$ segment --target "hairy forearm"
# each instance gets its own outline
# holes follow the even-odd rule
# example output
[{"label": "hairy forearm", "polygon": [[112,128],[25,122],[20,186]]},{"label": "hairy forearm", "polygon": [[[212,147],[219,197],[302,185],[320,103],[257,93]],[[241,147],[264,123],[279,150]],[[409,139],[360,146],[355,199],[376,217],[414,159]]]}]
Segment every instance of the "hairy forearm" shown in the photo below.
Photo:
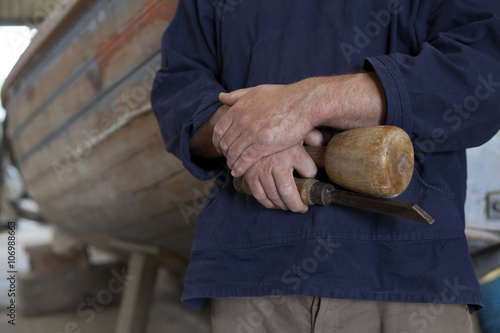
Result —
[{"label": "hairy forearm", "polygon": [[309,89],[310,93],[307,99],[311,105],[311,124],[316,127],[319,126],[326,126],[342,130],[354,128],[381,125],[385,124],[386,118],[386,103],[384,90],[376,74],[372,72],[328,77],[319,77],[307,79],[299,83],[304,85],[304,89]]}]

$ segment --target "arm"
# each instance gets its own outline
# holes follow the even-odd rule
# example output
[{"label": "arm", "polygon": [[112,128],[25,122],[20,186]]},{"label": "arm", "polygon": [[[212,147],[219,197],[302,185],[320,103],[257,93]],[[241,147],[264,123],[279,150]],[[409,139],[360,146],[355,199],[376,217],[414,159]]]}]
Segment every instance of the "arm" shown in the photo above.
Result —
[{"label": "arm", "polygon": [[438,2],[421,2],[420,12],[415,23],[415,38],[421,42],[418,51],[414,54],[395,53],[367,58],[367,64],[375,70],[387,92],[387,123],[406,129],[414,142],[417,155],[461,150],[483,144],[491,138],[500,128],[500,63],[500,5],[499,1],[481,0],[446,0]]},{"label": "arm", "polygon": [[215,147],[227,157],[228,165],[233,171],[233,176],[239,176],[260,159],[291,147],[301,142],[312,129],[319,126],[327,126],[342,130],[383,124],[385,120],[385,98],[384,91],[376,75],[373,72],[339,76],[310,78],[290,85],[266,85],[240,90],[227,94],[221,94],[220,99],[223,103],[232,105],[231,109],[216,125],[213,139]]},{"label": "arm", "polygon": [[217,163],[207,163],[207,159],[193,158],[190,145],[190,140],[211,117],[222,104],[218,99],[219,92],[226,90],[219,84],[216,47],[213,42],[215,32],[214,15],[214,8],[210,1],[180,1],[175,17],[164,34],[162,45],[162,67],[157,73],[151,96],[151,102],[161,130],[167,150],[181,159],[184,165],[193,175],[202,180],[213,178],[216,173],[224,168],[223,164]]},{"label": "arm", "polygon": [[191,138],[189,142],[189,149],[193,157],[210,160],[210,159],[214,159],[219,157],[223,157],[223,154],[216,150],[212,142],[213,130],[215,125],[225,113],[229,110],[229,106],[225,105],[221,105],[217,110],[210,118],[208,121],[203,124],[200,128]]},{"label": "arm", "polygon": [[[358,74],[347,76],[308,79],[289,86],[274,87],[263,86],[237,91],[228,95],[222,94],[221,100],[234,106],[232,112],[223,117],[215,130],[214,143],[225,155],[235,175],[240,175],[251,165],[264,156],[296,144],[310,128],[319,123],[342,129],[384,123],[400,127],[407,131],[415,143],[416,151],[444,152],[461,150],[482,144],[491,138],[500,128],[500,114],[498,110],[500,91],[500,10],[498,2],[487,0],[445,0],[441,1],[415,1],[414,6],[407,19],[413,20],[414,29],[407,38],[413,40],[412,45],[418,45],[411,54],[394,53],[366,58],[366,70],[374,70],[376,74]],[[306,84],[320,81],[339,84],[323,89]],[[254,104],[264,111],[260,116],[244,110],[251,110]],[[288,134],[285,140],[283,133]]]}]

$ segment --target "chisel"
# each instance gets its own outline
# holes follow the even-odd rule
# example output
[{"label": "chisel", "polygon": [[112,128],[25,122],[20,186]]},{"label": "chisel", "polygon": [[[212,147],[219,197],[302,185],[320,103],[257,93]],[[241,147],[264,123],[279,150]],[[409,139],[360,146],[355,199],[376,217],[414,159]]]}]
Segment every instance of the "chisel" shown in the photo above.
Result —
[{"label": "chisel", "polygon": [[[295,182],[301,196],[302,201],[307,205],[325,205],[337,204],[378,213],[397,217],[427,224],[433,224],[435,220],[418,205],[386,198],[375,197],[364,194],[335,189],[333,185],[310,178],[303,179],[299,178],[295,178]],[[252,193],[247,183],[242,177],[234,178],[234,186],[237,191],[251,195]]]},{"label": "chisel", "polygon": [[[303,201],[307,205],[324,205],[337,204],[430,224],[435,221],[419,205],[389,199],[397,196],[404,192],[411,180],[414,167],[414,154],[412,142],[407,133],[400,128],[393,126],[375,126],[349,130],[333,136],[326,147],[304,147],[319,169],[323,168],[332,182],[351,191],[338,190],[331,184],[320,182],[314,179],[306,179],[294,178]],[[235,178],[234,185],[237,190],[252,195],[251,191],[244,178]]]}]

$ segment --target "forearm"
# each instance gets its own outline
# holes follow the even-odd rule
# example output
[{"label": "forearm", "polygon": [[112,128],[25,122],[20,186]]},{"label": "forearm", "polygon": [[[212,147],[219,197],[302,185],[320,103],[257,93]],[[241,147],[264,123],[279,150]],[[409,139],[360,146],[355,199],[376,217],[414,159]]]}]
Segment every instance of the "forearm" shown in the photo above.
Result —
[{"label": "forearm", "polygon": [[310,92],[307,103],[311,103],[311,122],[313,126],[326,126],[342,130],[354,128],[381,125],[385,124],[386,118],[386,103],[384,90],[377,76],[373,71],[369,73],[364,73],[326,77],[319,77],[307,79],[301,82]]}]

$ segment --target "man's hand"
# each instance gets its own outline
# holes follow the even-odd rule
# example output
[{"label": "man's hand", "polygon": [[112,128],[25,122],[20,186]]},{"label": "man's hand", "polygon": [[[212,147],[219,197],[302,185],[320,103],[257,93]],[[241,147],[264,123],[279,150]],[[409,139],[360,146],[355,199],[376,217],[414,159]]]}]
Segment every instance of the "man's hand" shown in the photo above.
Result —
[{"label": "man's hand", "polygon": [[385,93],[375,73],[361,73],[359,74],[312,78],[288,85],[264,85],[220,94],[220,101],[232,107],[214,127],[213,144],[218,151],[226,156],[228,164],[234,177],[242,176],[251,166],[264,157],[286,150],[299,144],[312,129],[319,126],[327,126],[339,129],[345,129],[384,124],[385,120]]},{"label": "man's hand", "polygon": [[306,91],[302,90],[298,84],[290,85],[265,85],[235,91],[229,94],[221,94],[220,99],[223,103],[231,106],[230,110],[221,118],[214,128],[213,143],[217,150],[226,156],[228,165],[232,170],[235,177],[241,176],[248,168],[262,158],[287,149],[299,144],[314,127],[310,122],[310,105],[307,101],[308,97]]},{"label": "man's hand", "polygon": [[[293,171],[296,170],[302,177],[311,178],[315,176],[317,172],[317,167],[305,150],[302,143],[286,150],[261,159],[256,163],[245,173],[244,177],[249,185],[253,195],[257,200],[267,208],[276,209],[290,210],[294,212],[306,212],[308,208],[302,201],[294,181]],[[312,130],[305,138],[304,143],[311,146],[322,146],[324,143],[321,133],[317,130]]]},{"label": "man's hand", "polygon": [[302,177],[311,178],[316,175],[317,168],[313,161],[307,153],[301,143],[291,148],[264,158],[260,160],[248,169],[244,176],[251,190],[253,195],[261,204],[270,209],[276,209],[289,210],[299,213],[303,213],[309,209],[302,201],[294,181],[294,177],[293,173],[295,169]]},{"label": "man's hand", "polygon": [[[249,183],[251,189],[258,201],[268,208],[279,208],[299,212],[306,211],[307,207],[302,202],[300,196],[296,188],[293,177],[293,171],[296,170],[304,177],[314,177],[317,171],[316,166],[304,149],[302,144],[269,157],[263,159],[253,166],[247,173],[245,177]],[[217,152],[211,141],[214,126],[219,120],[231,107],[223,104],[214,114],[195,134],[191,139],[189,143],[192,155],[199,158],[209,159],[223,156],[222,153]],[[312,130],[306,137],[304,141],[306,145],[316,146],[320,146],[324,144],[322,134],[317,130]]]}]

